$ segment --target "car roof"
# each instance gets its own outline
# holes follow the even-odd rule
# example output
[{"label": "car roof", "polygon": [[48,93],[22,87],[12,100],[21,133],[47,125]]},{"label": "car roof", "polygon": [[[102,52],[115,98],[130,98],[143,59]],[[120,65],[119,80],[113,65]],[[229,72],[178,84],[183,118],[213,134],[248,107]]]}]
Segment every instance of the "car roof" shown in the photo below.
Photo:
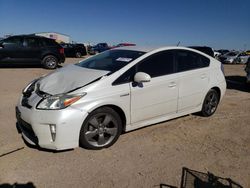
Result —
[{"label": "car roof", "polygon": [[27,37],[38,38],[52,40],[55,40],[53,39],[42,36],[39,36],[32,34],[29,34],[25,35],[13,35],[8,37],[8,38],[15,37]]},{"label": "car roof", "polygon": [[163,46],[154,47],[156,46],[122,46],[124,47],[120,47],[113,49],[116,50],[118,49],[123,50],[129,50],[134,51],[149,52],[160,48]]},{"label": "car roof", "polygon": [[205,54],[205,53],[198,50],[186,47],[178,46],[122,46],[124,47],[120,47],[112,49],[113,50],[126,50],[139,51],[147,53],[148,52],[156,50],[164,49],[168,50],[166,49],[180,49],[193,51]]}]

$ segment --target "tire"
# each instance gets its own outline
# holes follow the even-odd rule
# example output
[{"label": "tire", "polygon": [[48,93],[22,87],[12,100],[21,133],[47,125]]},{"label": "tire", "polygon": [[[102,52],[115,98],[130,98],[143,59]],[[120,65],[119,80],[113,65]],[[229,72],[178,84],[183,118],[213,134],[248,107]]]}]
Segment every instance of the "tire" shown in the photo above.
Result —
[{"label": "tire", "polygon": [[76,52],[75,56],[77,57],[75,58],[80,58],[82,56],[81,52]]},{"label": "tire", "polygon": [[43,66],[47,69],[55,69],[58,65],[58,60],[55,56],[51,55],[48,55],[44,57],[42,61]]},{"label": "tire", "polygon": [[201,114],[203,115],[201,116],[208,117],[214,114],[216,110],[219,103],[219,96],[217,91],[213,89],[210,89],[205,98],[203,104]]},{"label": "tire", "polygon": [[119,137],[122,131],[122,122],[120,117],[118,113],[111,108],[107,107],[102,107],[91,112],[85,120],[81,128],[79,141],[80,145],[81,146],[87,149],[92,149],[96,150],[105,148],[109,147],[115,143]]}]

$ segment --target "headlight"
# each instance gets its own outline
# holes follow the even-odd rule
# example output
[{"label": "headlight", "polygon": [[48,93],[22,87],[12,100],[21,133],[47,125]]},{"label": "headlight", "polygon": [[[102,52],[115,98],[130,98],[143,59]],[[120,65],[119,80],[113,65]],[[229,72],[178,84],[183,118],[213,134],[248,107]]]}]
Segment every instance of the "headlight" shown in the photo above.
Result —
[{"label": "headlight", "polygon": [[75,95],[71,95],[63,94],[51,96],[43,99],[38,103],[37,108],[37,109],[50,110],[57,110],[65,108],[69,106],[77,101],[82,97],[86,95],[88,93],[82,93],[84,94]]}]

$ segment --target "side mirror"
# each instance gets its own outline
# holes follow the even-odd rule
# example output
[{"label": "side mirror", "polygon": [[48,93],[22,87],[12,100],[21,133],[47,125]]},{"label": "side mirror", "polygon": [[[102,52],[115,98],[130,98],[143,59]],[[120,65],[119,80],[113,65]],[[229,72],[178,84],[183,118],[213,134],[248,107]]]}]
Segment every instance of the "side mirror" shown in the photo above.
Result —
[{"label": "side mirror", "polygon": [[150,82],[151,78],[149,74],[142,72],[137,72],[134,77],[134,82],[138,83],[149,82]]}]

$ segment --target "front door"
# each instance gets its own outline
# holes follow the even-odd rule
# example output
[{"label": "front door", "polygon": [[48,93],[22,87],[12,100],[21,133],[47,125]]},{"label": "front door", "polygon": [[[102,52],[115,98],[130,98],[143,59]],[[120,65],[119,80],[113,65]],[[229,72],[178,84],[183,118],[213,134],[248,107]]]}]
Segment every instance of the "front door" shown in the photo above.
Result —
[{"label": "front door", "polygon": [[162,51],[150,56],[141,62],[138,63],[136,67],[136,72],[143,72],[149,74],[151,77],[151,81],[146,83],[145,82],[140,84],[130,83],[131,93],[131,124],[133,124],[147,119],[156,118],[170,114],[173,114],[177,112],[178,84],[179,85],[177,76],[174,72],[174,55],[172,51]]},{"label": "front door", "polygon": [[22,41],[23,43],[22,37],[14,36],[15,37],[10,37],[6,39],[5,39],[1,42],[0,51],[0,61],[3,62],[11,63],[15,63],[19,62],[22,55]]}]

